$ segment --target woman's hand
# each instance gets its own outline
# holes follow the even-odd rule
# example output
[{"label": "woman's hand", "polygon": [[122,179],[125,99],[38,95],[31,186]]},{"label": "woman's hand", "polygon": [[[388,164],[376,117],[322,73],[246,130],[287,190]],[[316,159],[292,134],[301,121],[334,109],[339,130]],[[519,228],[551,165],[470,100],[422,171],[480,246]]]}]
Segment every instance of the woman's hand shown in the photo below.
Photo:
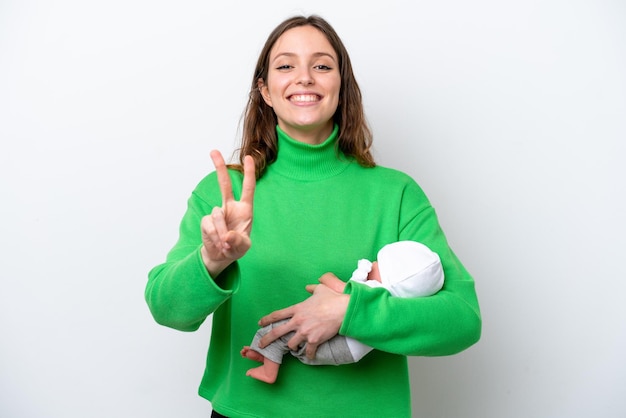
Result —
[{"label": "woman's hand", "polygon": [[260,320],[259,325],[264,326],[283,319],[291,318],[287,323],[274,328],[261,339],[259,344],[261,348],[291,331],[295,332],[294,336],[288,341],[289,348],[294,351],[306,343],[306,357],[313,359],[319,345],[327,341],[338,333],[346,313],[350,296],[342,293],[346,284],[331,273],[326,273],[319,279],[320,285],[308,285],[306,290],[313,294],[304,301],[295,305],[273,312]]},{"label": "woman's hand", "polygon": [[222,206],[214,208],[211,214],[202,218],[201,226],[203,246],[201,252],[203,261],[210,275],[214,278],[230,264],[244,255],[251,246],[250,235],[252,225],[253,199],[256,183],[254,162],[251,156],[244,157],[244,176],[240,201],[236,201],[233,196],[231,181],[223,157],[219,151],[214,150],[210,154],[216,169],[220,189],[222,196]]}]

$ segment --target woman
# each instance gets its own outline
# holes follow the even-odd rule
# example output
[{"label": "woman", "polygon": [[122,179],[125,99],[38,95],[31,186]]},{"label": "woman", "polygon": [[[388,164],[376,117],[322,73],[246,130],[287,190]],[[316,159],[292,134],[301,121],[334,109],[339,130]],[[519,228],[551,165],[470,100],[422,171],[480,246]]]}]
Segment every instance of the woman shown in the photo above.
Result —
[{"label": "woman", "polygon": [[[212,332],[206,367],[198,393],[212,402],[215,416],[242,417],[325,417],[338,415],[359,417],[376,416],[407,417],[411,416],[407,355],[437,356],[457,353],[475,343],[480,335],[481,320],[473,280],[448,246],[431,204],[417,184],[408,175],[375,165],[369,152],[371,136],[363,114],[361,97],[345,47],[330,25],[320,17],[294,17],[280,24],[270,35],[258,59],[245,118],[240,165],[227,169],[219,152],[210,153],[217,169],[200,182],[191,196],[180,229],[180,238],[163,263],[150,272],[145,297],[157,323],[185,331],[194,331],[212,313]],[[342,282],[350,277],[353,259],[373,258],[383,245],[401,240],[417,240],[439,254],[447,280],[439,294],[426,298],[395,298],[383,289]],[[309,366],[289,357],[282,365],[280,379],[272,386],[245,376],[253,362],[238,355],[259,327],[288,317],[290,321],[264,336],[262,346],[289,332],[296,332],[289,342],[291,350],[304,344],[308,357],[314,357],[317,346],[338,333],[376,348],[358,363],[339,366]],[[322,275],[318,286],[306,286]]]}]

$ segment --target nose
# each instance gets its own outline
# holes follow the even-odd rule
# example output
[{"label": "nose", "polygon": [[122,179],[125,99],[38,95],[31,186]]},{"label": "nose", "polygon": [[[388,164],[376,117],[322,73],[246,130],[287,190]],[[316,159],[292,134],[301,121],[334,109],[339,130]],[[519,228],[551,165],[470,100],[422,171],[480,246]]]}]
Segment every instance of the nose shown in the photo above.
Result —
[{"label": "nose", "polygon": [[308,86],[314,84],[314,79],[311,73],[311,70],[307,68],[303,68],[298,75],[298,79],[297,84],[303,85],[304,86]]}]

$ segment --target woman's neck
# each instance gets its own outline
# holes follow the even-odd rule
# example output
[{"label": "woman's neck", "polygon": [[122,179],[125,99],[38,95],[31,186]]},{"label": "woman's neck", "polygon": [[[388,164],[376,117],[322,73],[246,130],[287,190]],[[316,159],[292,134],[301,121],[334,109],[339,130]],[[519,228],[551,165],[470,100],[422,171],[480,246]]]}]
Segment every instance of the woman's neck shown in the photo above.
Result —
[{"label": "woman's neck", "polygon": [[267,167],[267,173],[276,173],[282,176],[302,181],[315,181],[331,177],[338,174],[347,168],[351,160],[343,155],[337,148],[338,128],[335,124],[329,135],[320,144],[312,145],[291,138],[280,126],[276,127],[278,139],[278,150],[277,159]]},{"label": "woman's neck", "polygon": [[319,145],[326,141],[332,133],[334,129],[334,122],[331,120],[322,126],[306,127],[305,128],[292,126],[279,123],[280,128],[291,138],[296,141],[311,145]]}]

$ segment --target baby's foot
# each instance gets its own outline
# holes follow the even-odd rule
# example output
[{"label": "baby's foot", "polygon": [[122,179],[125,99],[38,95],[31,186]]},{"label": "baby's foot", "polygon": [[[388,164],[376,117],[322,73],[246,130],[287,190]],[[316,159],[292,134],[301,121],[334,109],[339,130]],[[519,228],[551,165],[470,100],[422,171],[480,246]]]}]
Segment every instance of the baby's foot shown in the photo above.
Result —
[{"label": "baby's foot", "polygon": [[255,368],[249,369],[245,375],[272,385],[277,379],[277,373],[269,372],[267,368],[263,366],[260,366]]},{"label": "baby's foot", "polygon": [[254,361],[261,362],[265,361],[264,360],[264,356],[250,348],[249,346],[244,346],[240,353],[242,357],[250,359]]}]

